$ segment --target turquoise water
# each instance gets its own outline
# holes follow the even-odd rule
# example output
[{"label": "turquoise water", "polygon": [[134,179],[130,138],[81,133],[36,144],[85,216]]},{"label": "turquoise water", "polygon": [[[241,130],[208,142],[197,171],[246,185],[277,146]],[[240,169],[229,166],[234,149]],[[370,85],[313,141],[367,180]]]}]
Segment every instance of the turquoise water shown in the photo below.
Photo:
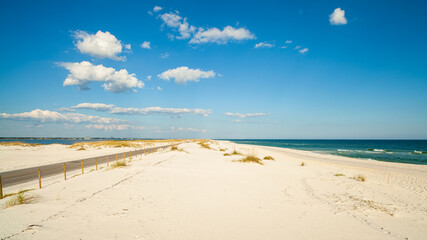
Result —
[{"label": "turquoise water", "polygon": [[228,140],[236,143],[287,148],[312,151],[348,157],[363,159],[369,159],[381,161],[417,164],[423,165],[427,165],[427,140],[273,140],[241,139],[228,139]]}]

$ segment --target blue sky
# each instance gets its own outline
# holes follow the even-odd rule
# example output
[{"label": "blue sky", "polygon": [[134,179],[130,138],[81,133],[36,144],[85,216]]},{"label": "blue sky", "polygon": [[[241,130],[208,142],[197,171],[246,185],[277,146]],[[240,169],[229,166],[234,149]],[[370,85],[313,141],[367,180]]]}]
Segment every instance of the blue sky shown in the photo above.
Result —
[{"label": "blue sky", "polygon": [[192,138],[427,138],[427,18],[424,12],[427,4],[421,1],[166,1],[2,1],[0,9],[0,49],[0,136],[59,136]]}]

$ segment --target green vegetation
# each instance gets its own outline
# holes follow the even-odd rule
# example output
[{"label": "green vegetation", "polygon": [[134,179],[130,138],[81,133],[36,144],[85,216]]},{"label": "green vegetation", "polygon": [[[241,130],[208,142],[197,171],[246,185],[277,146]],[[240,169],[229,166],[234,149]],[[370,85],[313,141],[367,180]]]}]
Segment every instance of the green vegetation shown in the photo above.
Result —
[{"label": "green vegetation", "polygon": [[208,141],[206,140],[202,140],[197,143],[203,148],[210,149],[211,149],[211,148]]},{"label": "green vegetation", "polygon": [[11,141],[13,142],[0,142],[0,145],[3,146],[13,146],[30,147],[39,146],[43,144],[35,143],[31,144],[29,143],[25,143],[17,141],[18,142]]},{"label": "green vegetation", "polygon": [[341,176],[345,176],[345,174],[339,173],[335,174],[334,176],[340,177]]},{"label": "green vegetation", "polygon": [[265,155],[264,160],[276,160],[271,156],[266,156]]},{"label": "green vegetation", "polygon": [[29,197],[23,194],[25,193],[24,191],[20,191],[13,197],[5,203],[4,208],[6,208],[17,205],[25,204],[31,202],[31,201],[33,198],[34,197]]}]

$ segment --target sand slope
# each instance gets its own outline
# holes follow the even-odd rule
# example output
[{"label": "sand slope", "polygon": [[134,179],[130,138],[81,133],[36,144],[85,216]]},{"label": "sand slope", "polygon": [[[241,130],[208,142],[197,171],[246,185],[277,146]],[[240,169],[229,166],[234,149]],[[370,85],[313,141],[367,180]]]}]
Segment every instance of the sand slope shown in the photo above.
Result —
[{"label": "sand slope", "polygon": [[[427,239],[427,167],[421,166],[364,161],[294,150],[234,144],[227,142],[215,142],[210,145],[216,150],[205,149],[194,143],[180,144],[184,151],[164,151],[143,156],[142,160],[133,160],[126,168],[98,170],[66,181],[59,180],[44,188],[27,193],[37,198],[33,203],[11,207],[0,211],[0,237],[14,239],[258,239]],[[264,165],[234,162],[243,156],[224,156],[220,148],[230,152],[235,149],[244,153],[255,152],[260,158],[270,154],[276,161],[263,161]],[[366,178],[366,182],[356,181],[350,177],[362,173]],[[347,176],[336,177],[335,173],[342,173]],[[303,161],[307,164],[303,167],[299,165]],[[7,199],[2,199],[0,203],[4,204]]]}]

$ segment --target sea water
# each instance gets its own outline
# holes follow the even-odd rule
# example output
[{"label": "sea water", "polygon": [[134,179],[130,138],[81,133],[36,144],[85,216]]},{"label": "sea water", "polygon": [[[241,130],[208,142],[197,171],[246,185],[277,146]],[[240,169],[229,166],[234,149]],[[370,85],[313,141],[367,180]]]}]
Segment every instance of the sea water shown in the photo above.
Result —
[{"label": "sea water", "polygon": [[286,148],[304,150],[355,158],[381,161],[405,163],[427,165],[427,140],[283,140],[251,139],[227,139],[233,142],[241,144],[248,144]]}]

